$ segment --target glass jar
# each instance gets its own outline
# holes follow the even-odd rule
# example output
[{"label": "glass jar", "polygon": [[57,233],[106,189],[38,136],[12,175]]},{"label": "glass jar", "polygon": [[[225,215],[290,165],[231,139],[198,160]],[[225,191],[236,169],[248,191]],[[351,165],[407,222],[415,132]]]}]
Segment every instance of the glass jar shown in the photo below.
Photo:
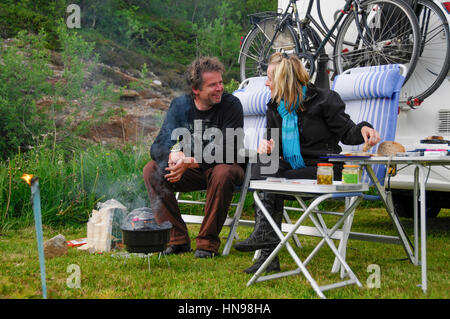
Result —
[{"label": "glass jar", "polygon": [[317,164],[317,184],[332,184],[334,175],[333,170],[333,164],[329,163],[321,163]]},{"label": "glass jar", "polygon": [[344,167],[342,171],[342,183],[345,184],[358,184],[360,179],[360,169],[359,165],[345,165],[342,167]]}]

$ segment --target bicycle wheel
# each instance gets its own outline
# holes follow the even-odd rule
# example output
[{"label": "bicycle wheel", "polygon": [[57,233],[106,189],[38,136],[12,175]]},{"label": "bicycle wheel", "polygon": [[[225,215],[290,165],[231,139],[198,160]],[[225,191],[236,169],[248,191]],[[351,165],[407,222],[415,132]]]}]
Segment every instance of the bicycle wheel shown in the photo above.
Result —
[{"label": "bicycle wheel", "polygon": [[290,25],[285,25],[274,40],[272,46],[270,46],[271,41],[274,36],[278,20],[273,18],[260,21],[249,33],[244,41],[239,58],[241,82],[250,77],[267,75],[266,74],[268,63],[268,59],[272,53],[279,52],[284,52],[288,54],[299,54],[298,43],[295,32]]},{"label": "bicycle wheel", "polygon": [[406,82],[412,73],[417,62],[420,43],[420,37],[417,19],[412,9],[406,4],[399,0],[368,0],[361,3],[357,11],[351,13],[344,19],[337,35],[334,51],[334,61],[336,73],[341,73],[349,68],[389,64],[403,64],[407,67]]},{"label": "bicycle wheel", "polygon": [[425,0],[418,0],[418,6],[416,14],[418,18],[421,37],[421,43],[418,60],[414,71],[408,81],[402,89],[402,96],[406,97],[410,103],[416,101],[419,103],[436,91],[444,80],[449,71],[450,63],[450,41],[449,26],[446,17],[437,5],[431,1]]}]

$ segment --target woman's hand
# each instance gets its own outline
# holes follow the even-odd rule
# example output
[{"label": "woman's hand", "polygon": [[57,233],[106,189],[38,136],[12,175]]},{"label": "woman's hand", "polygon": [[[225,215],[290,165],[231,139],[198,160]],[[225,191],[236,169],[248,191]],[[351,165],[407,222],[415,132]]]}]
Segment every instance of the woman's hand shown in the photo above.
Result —
[{"label": "woman's hand", "polygon": [[269,154],[271,153],[273,148],[274,148],[275,144],[273,139],[270,139],[270,141],[268,141],[264,139],[265,140],[262,140],[258,148],[257,152],[260,154]]},{"label": "woman's hand", "polygon": [[364,139],[365,143],[363,150],[364,152],[368,150],[371,147],[377,144],[380,140],[380,136],[378,132],[374,129],[371,128],[367,126],[363,126],[361,129],[361,133]]}]

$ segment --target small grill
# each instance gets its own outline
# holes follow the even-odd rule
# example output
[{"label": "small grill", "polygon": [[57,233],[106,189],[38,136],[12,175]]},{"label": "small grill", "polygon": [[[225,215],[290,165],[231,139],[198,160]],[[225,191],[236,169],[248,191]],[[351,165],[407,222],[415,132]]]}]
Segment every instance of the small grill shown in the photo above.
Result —
[{"label": "small grill", "polygon": [[158,224],[155,219],[150,208],[145,207],[132,210],[123,220],[121,224],[121,228],[123,235],[123,242],[128,252],[133,253],[142,253],[147,254],[157,252],[161,252],[165,250],[169,241],[172,224],[168,221]]}]

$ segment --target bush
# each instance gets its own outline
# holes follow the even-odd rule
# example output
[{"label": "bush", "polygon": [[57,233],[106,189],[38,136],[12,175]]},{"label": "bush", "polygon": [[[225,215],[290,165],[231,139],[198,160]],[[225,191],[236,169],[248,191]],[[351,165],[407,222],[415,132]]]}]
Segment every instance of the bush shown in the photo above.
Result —
[{"label": "bush", "polygon": [[142,168],[150,159],[147,150],[134,147],[130,145],[122,149],[110,149],[96,144],[83,149],[70,150],[57,146],[55,150],[45,146],[45,141],[41,138],[41,144],[25,154],[19,153],[7,161],[0,163],[0,229],[17,226],[25,226],[32,222],[33,218],[30,196],[30,189],[20,178],[24,173],[31,174],[39,177],[43,223],[47,225],[75,225],[87,222],[90,214],[95,207],[97,202],[115,198],[130,209],[148,206],[146,191],[142,175]]},{"label": "bush", "polygon": [[16,37],[19,32],[25,30],[35,33],[39,32],[44,29],[46,36],[46,46],[53,49],[58,47],[56,32],[56,28],[58,24],[59,19],[65,17],[65,10],[68,4],[66,0],[56,0],[52,1],[38,0],[29,1],[27,0],[2,0],[0,7],[0,37],[5,38],[9,38]]},{"label": "bush", "polygon": [[5,159],[15,153],[19,147],[25,148],[33,144],[33,140],[41,133],[46,133],[51,125],[45,109],[38,109],[35,102],[50,92],[50,85],[45,79],[52,73],[48,66],[49,56],[44,48],[45,42],[45,33],[41,32],[37,35],[29,35],[23,31],[18,34],[18,38],[7,45],[0,43],[3,48],[0,55],[0,158]]}]

